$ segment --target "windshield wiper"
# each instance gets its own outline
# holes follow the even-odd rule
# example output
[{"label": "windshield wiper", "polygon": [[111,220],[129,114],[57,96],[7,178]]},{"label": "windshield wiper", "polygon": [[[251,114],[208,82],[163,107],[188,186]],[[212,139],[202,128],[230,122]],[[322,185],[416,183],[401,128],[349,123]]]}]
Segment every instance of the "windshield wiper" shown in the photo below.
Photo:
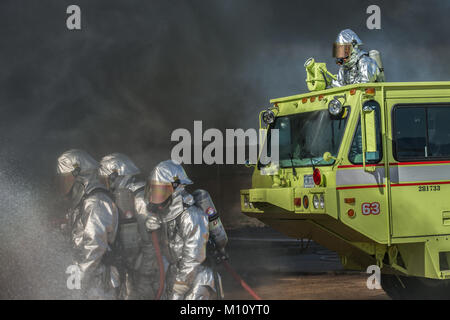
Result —
[{"label": "windshield wiper", "polygon": [[308,158],[310,159],[312,166],[313,171],[315,171],[315,165],[314,167],[313,157]]},{"label": "windshield wiper", "polygon": [[[312,166],[313,172],[315,169],[315,165],[313,159],[314,157],[315,159],[315,156],[309,152],[305,152],[305,154],[304,158],[306,158],[310,160]],[[321,159],[316,162],[317,165],[321,160]]]},{"label": "windshield wiper", "polygon": [[295,177],[297,176],[296,173],[293,162],[293,154],[291,153],[289,153],[289,155],[291,163],[293,175]]}]

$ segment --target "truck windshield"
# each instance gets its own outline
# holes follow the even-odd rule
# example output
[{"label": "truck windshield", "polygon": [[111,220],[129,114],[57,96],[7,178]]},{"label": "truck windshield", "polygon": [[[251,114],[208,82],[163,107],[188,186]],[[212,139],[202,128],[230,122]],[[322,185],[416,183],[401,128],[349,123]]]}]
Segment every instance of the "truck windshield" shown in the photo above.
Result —
[{"label": "truck windshield", "polygon": [[280,167],[305,167],[314,165],[330,165],[334,163],[334,159],[327,162],[323,159],[323,154],[328,151],[336,158],[346,126],[348,115],[343,119],[333,119],[327,110],[319,110],[310,112],[286,116],[277,118],[273,125],[273,129],[279,129],[279,155]]}]

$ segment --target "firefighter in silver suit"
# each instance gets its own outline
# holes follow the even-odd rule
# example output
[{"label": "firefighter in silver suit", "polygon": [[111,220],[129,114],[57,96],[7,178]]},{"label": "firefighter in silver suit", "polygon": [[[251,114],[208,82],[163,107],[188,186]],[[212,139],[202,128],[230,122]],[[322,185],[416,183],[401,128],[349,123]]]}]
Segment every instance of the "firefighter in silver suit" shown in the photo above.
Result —
[{"label": "firefighter in silver suit", "polygon": [[152,229],[160,225],[161,245],[170,264],[166,279],[166,298],[172,300],[205,300],[214,299],[216,292],[215,276],[212,269],[206,263],[206,247],[209,237],[208,216],[198,207],[194,205],[194,197],[183,188],[193,183],[187,176],[182,166],[171,160],[167,160],[160,163],[154,168],[147,180],[145,195],[148,211],[157,214],[147,221],[147,228]]},{"label": "firefighter in silver suit", "polygon": [[[333,80],[331,86],[336,87],[359,83],[380,82],[384,82],[384,74],[381,63],[381,59],[379,63],[374,59],[365,51],[360,48],[363,44],[359,37],[351,29],[345,29],[338,34],[336,41],[333,45],[333,56],[336,60],[336,64],[340,65],[336,80]],[[374,50],[372,52],[378,52]]]},{"label": "firefighter in silver suit", "polygon": [[[160,284],[160,273],[154,246],[149,234],[145,226],[145,222],[150,218],[144,202],[144,195],[145,179],[137,167],[130,158],[123,154],[119,153],[113,153],[102,158],[100,162],[99,176],[104,179],[106,184],[113,195],[114,199],[119,211],[119,239],[121,255],[125,265],[124,279],[120,298],[130,300],[138,299],[155,300]],[[156,226],[153,231],[159,229]]]},{"label": "firefighter in silver suit", "polygon": [[57,160],[57,179],[60,192],[70,204],[70,209],[67,215],[67,224],[63,226],[72,243],[74,251],[74,264],[77,268],[84,299],[115,299],[119,285],[119,276],[117,268],[111,262],[111,248],[115,240],[118,222],[118,212],[104,185],[99,181],[98,172],[99,163],[83,150],[72,149],[63,153]]}]

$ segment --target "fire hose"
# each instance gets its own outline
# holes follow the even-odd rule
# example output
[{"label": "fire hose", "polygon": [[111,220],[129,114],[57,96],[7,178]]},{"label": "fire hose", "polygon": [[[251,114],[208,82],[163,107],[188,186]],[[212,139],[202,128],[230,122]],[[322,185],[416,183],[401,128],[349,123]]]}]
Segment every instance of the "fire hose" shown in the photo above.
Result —
[{"label": "fire hose", "polygon": [[[160,276],[159,287],[155,300],[160,300],[164,287],[165,277],[164,266],[159,244],[157,231],[152,231],[152,242],[153,242],[157,258],[160,272]],[[262,300],[253,290],[237,273],[230,265],[226,260],[221,260],[225,268],[240,285],[256,300]]]},{"label": "fire hose", "polygon": [[261,299],[236,272],[228,263],[227,261],[223,261],[223,264],[226,269],[241,286],[256,300],[261,300]]},{"label": "fire hose", "polygon": [[160,278],[158,291],[155,300],[160,300],[164,288],[165,276],[164,265],[159,245],[158,236],[157,231],[154,231],[150,234],[152,234],[152,242],[153,242],[157,258],[160,272]]}]

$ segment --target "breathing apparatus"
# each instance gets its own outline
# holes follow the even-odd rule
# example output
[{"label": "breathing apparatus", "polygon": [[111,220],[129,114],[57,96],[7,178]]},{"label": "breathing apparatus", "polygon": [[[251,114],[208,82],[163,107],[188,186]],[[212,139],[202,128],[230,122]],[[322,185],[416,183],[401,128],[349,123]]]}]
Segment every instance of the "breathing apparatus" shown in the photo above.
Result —
[{"label": "breathing apparatus", "polygon": [[228,238],[218,213],[209,193],[206,191],[201,189],[197,189],[192,194],[196,204],[208,217],[209,223],[209,228],[210,240],[212,240],[215,251],[214,253],[216,261],[218,263],[229,258],[225,250],[225,248],[228,242]]}]

